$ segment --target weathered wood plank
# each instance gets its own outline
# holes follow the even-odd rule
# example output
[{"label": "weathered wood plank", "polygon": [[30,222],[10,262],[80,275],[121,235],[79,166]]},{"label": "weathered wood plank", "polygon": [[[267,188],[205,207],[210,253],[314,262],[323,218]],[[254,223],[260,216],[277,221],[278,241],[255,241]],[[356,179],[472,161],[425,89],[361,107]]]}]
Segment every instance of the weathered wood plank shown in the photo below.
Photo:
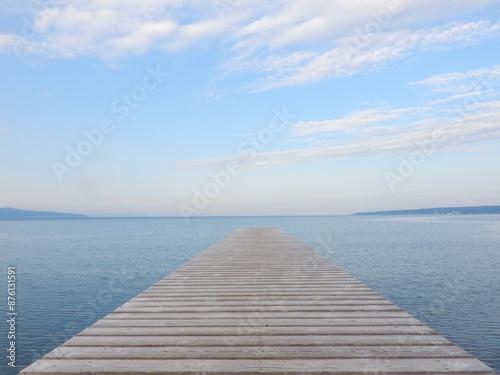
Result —
[{"label": "weathered wood plank", "polygon": [[344,346],[257,346],[237,347],[225,346],[203,347],[138,347],[59,347],[48,354],[45,358],[56,359],[163,359],[177,359],[181,358],[192,359],[278,359],[353,358],[375,358],[379,359],[404,358],[471,358],[470,354],[455,345],[444,345],[436,347],[426,346],[409,345],[407,346],[358,346],[354,347]]},{"label": "weathered wood plank", "polygon": [[261,319],[246,319],[242,318],[238,319],[231,318],[221,319],[206,319],[202,318],[198,319],[148,319],[144,316],[140,319],[112,319],[108,317],[100,320],[93,325],[94,327],[107,326],[138,327],[160,327],[164,326],[179,327],[228,326],[312,326],[372,326],[377,325],[381,326],[422,325],[424,324],[413,318],[381,318],[329,319],[266,319],[265,322]]},{"label": "weathered wood plank", "polygon": [[[380,296],[375,294],[351,294],[347,295],[329,295],[325,296],[309,295],[287,296],[287,300],[304,301],[342,301],[351,299],[362,300],[372,300],[387,301]],[[209,301],[213,302],[222,301],[244,301],[250,303],[257,300],[264,301],[270,301],[264,298],[260,299],[256,296],[248,295],[250,296],[178,296],[174,299],[177,301]],[[128,302],[148,302],[169,301],[171,298],[160,295],[156,296],[146,296],[140,295],[133,298]]]},{"label": "weathered wood plank", "polygon": [[203,319],[207,320],[214,319],[228,319],[233,318],[251,320],[278,319],[306,319],[310,320],[326,318],[333,319],[378,317],[379,318],[408,318],[412,316],[401,310],[396,311],[358,311],[354,312],[350,311],[334,312],[279,312],[275,311],[253,312],[200,312],[178,313],[162,313],[150,312],[146,313],[136,312],[129,313],[113,312],[103,319],[140,319],[141,316],[147,319]]},{"label": "weathered wood plank", "polygon": [[356,305],[338,306],[329,305],[321,306],[295,305],[253,306],[225,306],[214,305],[210,306],[203,306],[169,307],[165,306],[161,307],[121,307],[115,310],[117,312],[257,312],[274,311],[303,312],[314,311],[318,312],[343,311],[397,311],[401,310],[393,305]]},{"label": "weathered wood plank", "polygon": [[424,325],[418,325],[410,326],[406,325],[394,326],[266,326],[239,326],[233,327],[229,326],[213,327],[169,327],[165,326],[151,327],[117,327],[95,326],[95,325],[82,331],[79,335],[98,336],[171,336],[194,335],[211,335],[220,336],[244,334],[249,335],[370,335],[403,334],[436,334],[432,329]]},{"label": "weathered wood plank", "polygon": [[256,290],[227,292],[205,292],[201,291],[197,292],[177,292],[160,293],[156,292],[146,292],[142,293],[142,296],[147,297],[164,297],[169,296],[173,297],[192,296],[203,296],[207,297],[214,296],[258,296],[267,297],[275,295],[290,296],[333,296],[352,295],[358,292],[361,296],[370,291],[369,289],[350,290],[338,291],[334,290],[316,291],[279,291],[260,293]]},{"label": "weathered wood plank", "polygon": [[132,337],[128,336],[89,336],[77,335],[67,341],[63,346],[94,346],[98,347],[117,346],[143,346],[147,347],[156,346],[257,346],[261,345],[270,346],[307,346],[330,345],[355,346],[406,345],[451,345],[450,341],[439,335],[320,335],[284,335],[264,336],[239,334],[241,335],[227,336],[136,336]]},{"label": "weathered wood plank", "polygon": [[[291,300],[285,299],[273,300],[256,300],[242,301],[237,300],[235,301],[216,301],[217,305],[222,307],[229,306],[247,306],[252,304],[256,304],[260,306],[289,305],[300,306],[304,305],[309,306],[322,306],[326,305],[331,306],[339,306],[346,305],[350,306],[367,305],[389,305],[394,306],[388,300],[365,300],[361,299],[357,300],[308,300],[304,301],[295,299]],[[122,307],[167,307],[171,306],[184,307],[211,306],[214,304],[214,301],[183,301],[170,299],[172,300],[154,301],[130,301],[122,305]]]},{"label": "weathered wood plank", "polygon": [[195,375],[200,372],[207,372],[213,374],[272,374],[276,373],[297,374],[303,375],[305,372],[325,374],[365,374],[369,371],[379,373],[383,372],[396,374],[421,375],[425,373],[447,373],[484,374],[491,373],[489,368],[476,359],[468,358],[437,359],[433,358],[376,360],[369,358],[353,358],[349,359],[318,359],[313,361],[300,359],[274,360],[265,359],[259,360],[227,360],[189,359],[188,361],[180,359],[169,360],[167,366],[165,361],[152,359],[144,360],[114,360],[100,359],[70,360],[47,359],[40,363],[36,363],[24,371],[24,375],[47,374],[61,373],[87,375],[108,375],[156,373],[167,374],[191,374]]}]

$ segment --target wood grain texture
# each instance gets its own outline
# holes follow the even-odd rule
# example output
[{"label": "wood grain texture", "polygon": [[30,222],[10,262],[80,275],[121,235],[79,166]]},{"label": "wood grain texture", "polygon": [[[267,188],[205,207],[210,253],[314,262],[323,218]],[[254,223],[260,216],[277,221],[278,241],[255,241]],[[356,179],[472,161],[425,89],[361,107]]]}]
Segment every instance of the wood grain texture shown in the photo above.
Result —
[{"label": "wood grain texture", "polygon": [[93,375],[194,374],[198,375],[233,374],[364,374],[494,374],[493,370],[363,284],[296,240],[277,229],[240,229],[227,236],[194,257],[175,271],[22,371],[22,375],[61,375],[68,374]]}]

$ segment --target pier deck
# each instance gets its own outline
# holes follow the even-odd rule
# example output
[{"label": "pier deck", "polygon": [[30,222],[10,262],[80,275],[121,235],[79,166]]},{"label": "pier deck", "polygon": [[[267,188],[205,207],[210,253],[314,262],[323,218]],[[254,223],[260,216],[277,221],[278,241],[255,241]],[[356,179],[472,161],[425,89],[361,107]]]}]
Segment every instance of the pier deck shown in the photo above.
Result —
[{"label": "pier deck", "polygon": [[277,229],[239,229],[211,246],[175,271],[22,371],[21,375],[101,374],[106,375],[131,374],[194,374],[198,375],[225,374],[426,374],[494,374],[493,370],[293,238]]}]

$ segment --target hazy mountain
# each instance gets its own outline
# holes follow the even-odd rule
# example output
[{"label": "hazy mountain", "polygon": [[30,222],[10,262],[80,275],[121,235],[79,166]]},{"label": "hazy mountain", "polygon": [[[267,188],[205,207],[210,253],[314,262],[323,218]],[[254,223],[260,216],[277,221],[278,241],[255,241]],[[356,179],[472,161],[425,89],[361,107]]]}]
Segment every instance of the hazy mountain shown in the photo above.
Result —
[{"label": "hazy mountain", "polygon": [[0,219],[77,219],[86,218],[87,216],[81,214],[63,213],[47,211],[38,211],[24,210],[13,208],[0,208]]},{"label": "hazy mountain", "polygon": [[420,209],[398,210],[386,211],[364,212],[358,212],[353,215],[421,215],[444,214],[500,214],[500,206],[470,206],[468,207],[448,207],[428,208]]}]

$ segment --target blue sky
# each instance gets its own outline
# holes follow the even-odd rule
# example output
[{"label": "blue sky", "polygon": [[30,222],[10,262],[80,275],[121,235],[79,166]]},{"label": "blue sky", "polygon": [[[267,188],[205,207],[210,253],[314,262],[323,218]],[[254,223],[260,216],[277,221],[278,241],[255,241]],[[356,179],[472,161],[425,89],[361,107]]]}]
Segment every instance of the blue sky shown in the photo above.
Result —
[{"label": "blue sky", "polygon": [[79,212],[94,215],[257,215],[348,214],[357,211],[469,205],[492,205],[500,203],[500,52],[500,8],[495,0],[411,0],[333,1],[311,0],[249,1],[245,0],[41,1],[5,0],[0,3],[0,207]]}]

